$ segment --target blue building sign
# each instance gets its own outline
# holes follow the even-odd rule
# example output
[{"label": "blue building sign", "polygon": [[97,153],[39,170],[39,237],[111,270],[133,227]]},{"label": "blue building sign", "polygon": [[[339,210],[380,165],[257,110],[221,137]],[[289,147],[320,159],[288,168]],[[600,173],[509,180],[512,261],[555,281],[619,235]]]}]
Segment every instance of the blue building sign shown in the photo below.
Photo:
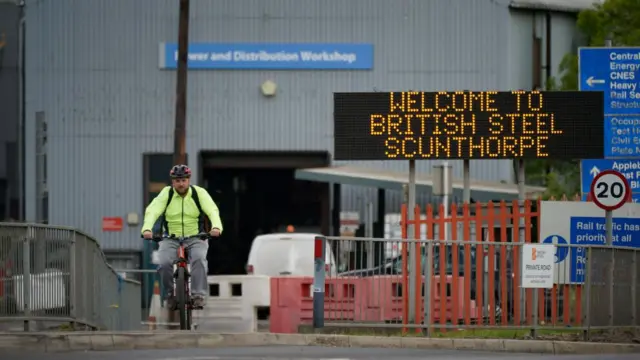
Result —
[{"label": "blue building sign", "polygon": [[579,48],[579,85],[581,91],[603,91],[605,102],[605,125],[604,130],[605,158],[629,158],[640,157],[640,90],[638,86],[640,82],[640,47],[627,47],[593,48]]},{"label": "blue building sign", "polygon": [[[307,44],[297,43],[193,43],[189,45],[187,64],[189,69],[285,70],[369,70],[373,68],[373,44],[323,43]],[[164,69],[177,69],[177,51],[178,47],[176,43],[160,43],[160,49],[159,68]]]},{"label": "blue building sign", "polygon": [[581,187],[582,199],[586,202],[591,184],[596,175],[605,170],[615,170],[623,174],[627,180],[630,186],[632,194],[632,199],[634,203],[640,203],[640,160],[620,160],[598,159],[581,160]]},{"label": "blue building sign", "polygon": [[[581,245],[585,246],[592,245],[603,245],[606,243],[605,238],[605,217],[571,217],[570,222],[570,238],[571,244]],[[623,246],[636,248],[640,248],[640,219],[636,218],[626,218],[614,217],[613,222],[613,246]],[[579,248],[571,248],[570,279],[571,283],[583,283],[586,270],[586,250],[583,246]]]}]

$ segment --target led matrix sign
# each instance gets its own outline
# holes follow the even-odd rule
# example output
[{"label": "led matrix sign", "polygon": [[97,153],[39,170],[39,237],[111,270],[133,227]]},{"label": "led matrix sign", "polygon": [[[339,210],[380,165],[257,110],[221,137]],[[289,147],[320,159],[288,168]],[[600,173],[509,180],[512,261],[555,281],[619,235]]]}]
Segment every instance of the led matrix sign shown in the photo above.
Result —
[{"label": "led matrix sign", "polygon": [[459,91],[455,92],[408,92],[334,93],[334,156],[335,160],[440,159],[479,159],[544,158],[561,159],[602,158],[604,143],[603,92],[486,91],[480,92]]}]

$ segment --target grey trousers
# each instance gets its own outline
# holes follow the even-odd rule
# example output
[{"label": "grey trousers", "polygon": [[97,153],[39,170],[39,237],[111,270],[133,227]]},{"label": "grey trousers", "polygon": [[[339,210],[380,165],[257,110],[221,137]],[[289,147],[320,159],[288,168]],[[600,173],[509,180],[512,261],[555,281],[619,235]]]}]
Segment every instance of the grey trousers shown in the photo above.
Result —
[{"label": "grey trousers", "polygon": [[[208,269],[207,254],[209,245],[207,241],[196,238],[185,240],[185,247],[189,252],[189,261],[191,269],[191,291],[192,295],[206,297],[208,292],[207,275]],[[169,239],[165,239],[159,243],[158,256],[159,265],[158,270],[163,285],[167,292],[168,297],[173,295],[173,263],[177,258],[177,251],[179,244],[178,240]]]}]

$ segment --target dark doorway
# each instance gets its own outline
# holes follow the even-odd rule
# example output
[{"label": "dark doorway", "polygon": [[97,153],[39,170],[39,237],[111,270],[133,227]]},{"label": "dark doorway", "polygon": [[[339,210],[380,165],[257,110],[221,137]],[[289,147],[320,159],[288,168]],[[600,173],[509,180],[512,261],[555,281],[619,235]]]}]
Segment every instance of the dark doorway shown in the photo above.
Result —
[{"label": "dark doorway", "polygon": [[282,231],[289,224],[294,225],[297,231],[305,231],[327,233],[329,222],[329,188],[327,184],[296,180],[294,176],[296,168],[304,168],[325,166],[328,161],[326,154],[292,154],[256,153],[249,155],[245,153],[211,154],[203,155],[202,185],[207,188],[219,208],[224,227],[223,236],[211,243],[208,259],[210,274],[246,274],[245,266],[252,242],[257,235]]}]

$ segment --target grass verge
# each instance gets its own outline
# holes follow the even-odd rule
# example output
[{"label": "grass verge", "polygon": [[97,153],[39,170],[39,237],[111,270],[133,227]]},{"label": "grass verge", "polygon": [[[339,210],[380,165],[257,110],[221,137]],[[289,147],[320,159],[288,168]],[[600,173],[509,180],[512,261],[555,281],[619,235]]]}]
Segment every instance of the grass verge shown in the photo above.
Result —
[{"label": "grass verge", "polygon": [[[484,339],[513,339],[526,340],[533,339],[530,329],[454,329],[443,332],[435,329],[431,332],[430,337],[435,338],[461,338]],[[298,332],[305,333],[317,333],[362,336],[391,336],[414,337],[425,337],[425,332],[416,332],[416,329],[410,329],[404,334],[401,329],[395,328],[380,328],[376,327],[366,328],[326,327],[320,330],[315,330],[309,326],[301,326]],[[633,329],[618,329],[613,331],[603,330],[591,330],[589,334],[589,341],[595,342],[640,343],[640,333]],[[541,340],[574,341],[584,341],[584,331],[570,328],[559,328],[557,329],[540,329],[536,330],[535,339]]]}]

